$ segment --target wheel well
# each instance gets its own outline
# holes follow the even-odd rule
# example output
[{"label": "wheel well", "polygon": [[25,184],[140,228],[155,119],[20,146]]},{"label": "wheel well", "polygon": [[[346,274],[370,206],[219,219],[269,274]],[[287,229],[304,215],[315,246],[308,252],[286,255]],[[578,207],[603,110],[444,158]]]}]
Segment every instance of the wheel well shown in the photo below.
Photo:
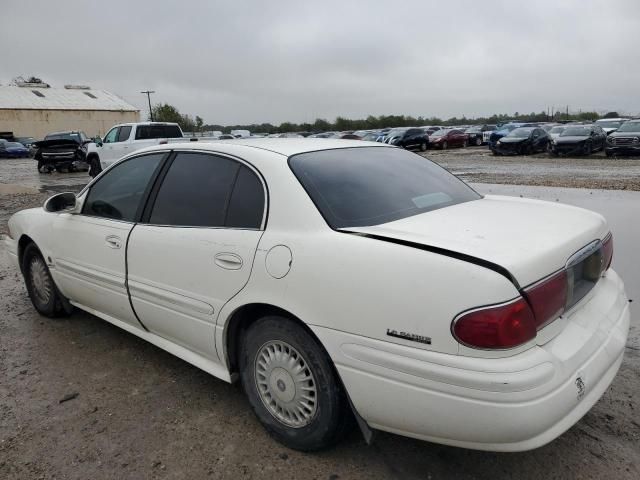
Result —
[{"label": "wheel well", "polygon": [[309,333],[317,342],[324,349],[322,344],[310,328],[295,315],[281,308],[269,304],[259,303],[243,305],[232,313],[228,321],[225,331],[225,337],[226,355],[230,373],[238,373],[238,366],[240,346],[240,342],[243,336],[243,332],[253,323],[263,317],[270,315],[276,315],[285,317],[295,322]]},{"label": "wheel well", "polygon": [[24,252],[27,246],[32,243],[36,244],[35,243],[30,237],[26,235],[22,235],[19,240],[18,245],[18,257],[19,265],[22,272],[22,268],[23,258]]}]

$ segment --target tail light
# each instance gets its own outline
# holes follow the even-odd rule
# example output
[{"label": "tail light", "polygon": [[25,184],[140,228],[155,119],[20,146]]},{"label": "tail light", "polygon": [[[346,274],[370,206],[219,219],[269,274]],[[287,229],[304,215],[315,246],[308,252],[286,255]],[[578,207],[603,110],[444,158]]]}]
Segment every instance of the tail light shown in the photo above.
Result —
[{"label": "tail light", "polygon": [[610,267],[613,254],[613,236],[609,233],[597,251],[574,266],[568,267],[549,277],[527,288],[522,292],[523,296],[509,303],[480,308],[464,313],[455,319],[452,325],[452,333],[459,342],[472,348],[493,349],[504,349],[516,347],[535,339],[537,332],[556,319],[580,300],[596,284],[598,275]]},{"label": "tail light", "polygon": [[520,297],[510,303],[478,309],[464,314],[456,319],[453,324],[452,329],[454,335],[458,341],[473,348],[494,349],[503,349],[512,348],[524,344],[536,337],[536,327],[534,315],[524,298]]}]

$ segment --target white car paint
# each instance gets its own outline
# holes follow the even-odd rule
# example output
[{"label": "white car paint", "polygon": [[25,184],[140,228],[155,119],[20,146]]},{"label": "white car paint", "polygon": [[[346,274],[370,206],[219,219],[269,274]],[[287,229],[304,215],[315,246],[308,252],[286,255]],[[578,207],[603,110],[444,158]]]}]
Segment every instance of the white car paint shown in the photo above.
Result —
[{"label": "white car paint", "polygon": [[[352,234],[331,230],[286,162],[290,156],[309,151],[346,148],[394,148],[376,143],[321,139],[254,139],[202,144],[184,143],[145,149],[214,152],[242,160],[262,174],[269,194],[262,229],[188,228],[136,224],[84,217],[79,213],[91,184],[79,194],[74,212],[48,213],[41,209],[26,210],[11,216],[8,249],[18,263],[19,241],[27,236],[38,245],[60,290],[73,304],[149,341],[227,382],[236,378],[230,362],[230,321],[237,310],[249,304],[270,304],[288,312],[310,327],[330,356],[358,413],[371,427],[436,442],[484,450],[515,451],[540,447],[568,429],[597,401],[614,377],[622,360],[629,324],[629,311],[622,281],[610,268],[590,292],[568,312],[542,329],[534,340],[513,349],[492,351],[463,347],[451,334],[451,322],[459,313],[483,305],[502,303],[519,295],[518,289],[561,269],[572,254],[592,240],[605,238],[608,229],[602,216],[578,208],[518,198],[491,196],[372,227],[351,228]],[[496,263],[512,272],[514,283],[492,268],[434,251],[412,248],[400,242],[423,244]],[[127,305],[124,245],[114,249],[108,238],[125,241],[128,235],[128,284],[133,305],[149,331],[142,330]],[[430,345],[387,335],[388,328],[432,338]],[[384,236],[401,242],[380,241],[366,236]]]},{"label": "white car paint", "polygon": [[[87,157],[93,154],[98,156],[102,169],[106,168],[124,156],[135,152],[144,148],[161,144],[185,142],[182,131],[177,123],[159,122],[140,122],[115,125],[107,132],[101,144],[92,143],[88,145]],[[136,139],[136,131],[142,126],[157,125],[170,126],[177,129],[180,133],[180,138],[169,138],[161,136],[156,138],[140,139]],[[128,135],[124,138],[120,137],[110,141],[110,135],[122,127],[131,127]]]}]

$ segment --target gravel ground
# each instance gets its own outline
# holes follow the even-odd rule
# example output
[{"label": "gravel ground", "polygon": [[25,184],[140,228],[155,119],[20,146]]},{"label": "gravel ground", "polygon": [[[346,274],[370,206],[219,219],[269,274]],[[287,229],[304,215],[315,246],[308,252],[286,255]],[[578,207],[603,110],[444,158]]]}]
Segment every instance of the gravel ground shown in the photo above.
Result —
[{"label": "gravel ground", "polygon": [[586,157],[554,157],[547,154],[540,154],[528,156],[494,156],[487,147],[472,147],[464,149],[434,150],[428,151],[424,155],[469,182],[565,187],[590,188],[610,190],[640,190],[640,158],[634,157],[607,158],[602,152]]},{"label": "gravel ground", "polygon": [[[381,433],[372,446],[366,446],[357,430],[335,449],[310,455],[291,451],[272,441],[257,422],[240,390],[89,314],[78,312],[68,319],[50,320],[39,316],[30,304],[20,274],[11,264],[0,242],[0,418],[0,479],[73,479],[214,478],[405,479],[467,478],[472,479],[607,478],[640,479],[640,339],[636,318],[621,370],[604,396],[580,422],[551,444],[530,452],[507,454],[479,452],[442,446]],[[0,160],[0,233],[6,231],[6,219],[16,210],[38,205],[51,193],[68,190],[77,191],[88,181],[86,174],[38,175],[31,160]],[[551,184],[573,185],[570,162],[551,175],[544,175],[548,159],[495,159],[478,149],[468,149],[468,156],[461,151],[428,153],[430,157],[452,170],[476,169],[464,176],[480,182],[492,173],[502,183],[510,183],[511,175],[520,175],[520,183],[529,183],[528,167],[541,171],[533,175]],[[604,159],[590,169],[586,159],[574,161],[581,174],[592,171],[591,183],[606,179]],[[640,161],[626,161],[620,181],[634,177],[637,190]]]}]

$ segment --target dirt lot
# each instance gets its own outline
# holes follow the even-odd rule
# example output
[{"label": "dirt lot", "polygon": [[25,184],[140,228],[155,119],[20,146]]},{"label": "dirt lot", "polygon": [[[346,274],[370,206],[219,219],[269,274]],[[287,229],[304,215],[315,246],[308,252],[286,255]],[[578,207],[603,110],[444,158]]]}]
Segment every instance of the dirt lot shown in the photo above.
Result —
[{"label": "dirt lot", "polygon": [[634,157],[607,158],[602,152],[586,157],[554,157],[547,154],[540,154],[529,156],[494,156],[487,147],[472,147],[464,149],[434,150],[426,152],[426,156],[469,182],[493,183],[565,187],[591,188],[613,190],[640,190],[640,158]]},{"label": "dirt lot", "polygon": [[[288,450],[271,440],[258,423],[239,389],[224,383],[157,348],[86,313],[78,312],[68,319],[52,321],[39,316],[29,303],[22,280],[0,243],[0,479],[205,478],[420,479],[441,478],[601,478],[640,479],[640,334],[636,317],[622,367],[612,385],[595,407],[575,426],[551,444],[534,451],[514,454],[494,454],[447,447],[380,433],[372,446],[366,446],[357,431],[335,449],[316,454],[303,454]],[[467,149],[466,155],[461,151],[430,154],[436,161],[471,180],[526,184],[534,181],[572,186],[575,178],[584,175],[588,182],[626,182],[629,189],[639,189],[640,160],[623,161],[612,168],[606,159],[559,160],[563,166],[555,168],[548,160],[531,158],[497,159],[483,153],[483,149]],[[38,205],[52,192],[80,189],[88,180],[86,174],[38,175],[31,160],[0,160],[0,233],[6,232],[6,220],[14,210]],[[636,236],[621,243],[633,255]],[[591,194],[586,190],[571,192],[577,198]],[[619,229],[634,219],[618,218]]]}]

